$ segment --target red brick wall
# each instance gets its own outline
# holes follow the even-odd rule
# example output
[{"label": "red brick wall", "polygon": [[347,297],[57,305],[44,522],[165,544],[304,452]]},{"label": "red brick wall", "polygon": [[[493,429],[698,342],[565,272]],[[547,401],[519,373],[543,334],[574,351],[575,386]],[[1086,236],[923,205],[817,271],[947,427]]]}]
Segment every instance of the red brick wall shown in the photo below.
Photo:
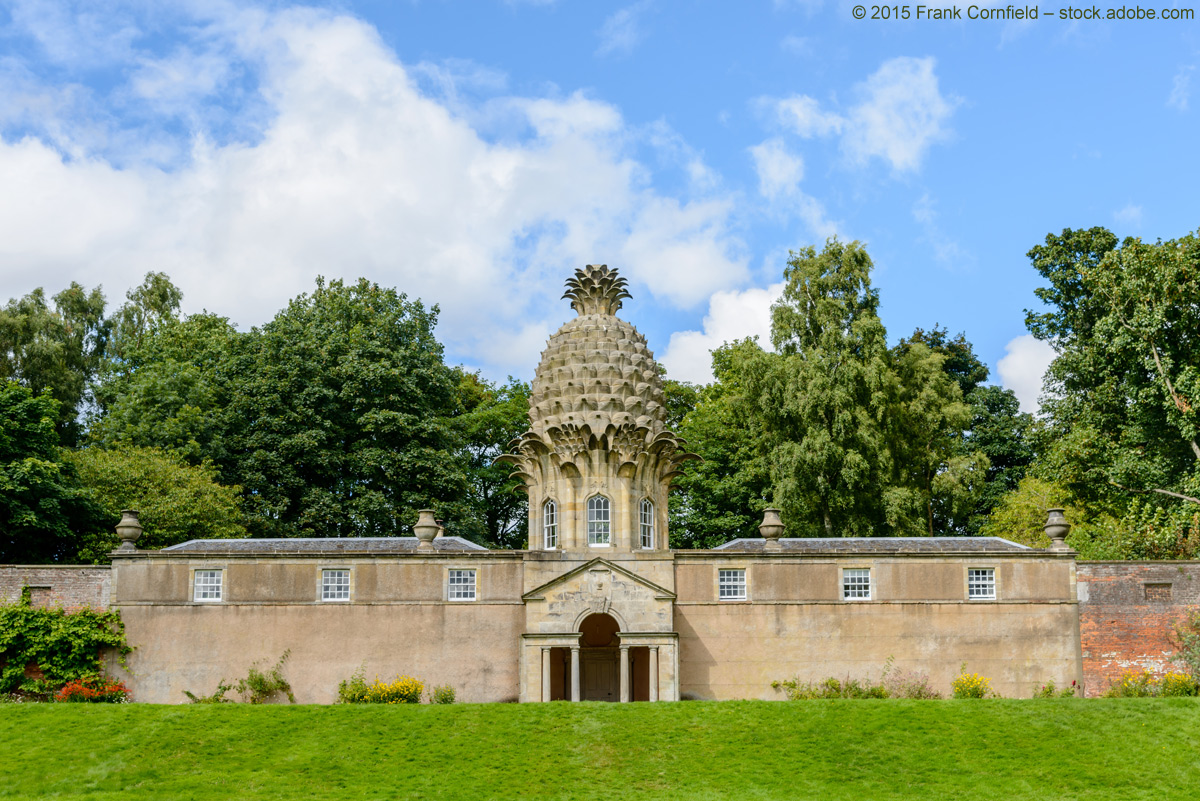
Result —
[{"label": "red brick wall", "polygon": [[19,600],[25,587],[29,587],[34,605],[48,607],[61,606],[69,608],[87,606],[107,610],[110,600],[111,569],[107,566],[22,566],[0,565],[0,603],[12,603]]},{"label": "red brick wall", "polygon": [[1172,668],[1171,659],[1176,647],[1171,635],[1176,622],[1180,620],[1189,606],[1200,606],[1200,562],[1081,562],[1077,566],[1083,670],[1086,691],[1089,696],[1099,695],[1125,672],[1148,669],[1158,676]]}]

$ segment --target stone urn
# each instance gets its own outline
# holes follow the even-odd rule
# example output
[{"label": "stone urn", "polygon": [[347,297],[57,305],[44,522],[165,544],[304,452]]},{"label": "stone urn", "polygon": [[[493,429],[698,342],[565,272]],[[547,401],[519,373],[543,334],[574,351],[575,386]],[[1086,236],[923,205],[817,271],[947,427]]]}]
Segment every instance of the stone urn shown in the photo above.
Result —
[{"label": "stone urn", "polygon": [[137,510],[122,510],[122,517],[115,529],[121,541],[118,551],[122,552],[137,551],[136,542],[143,532],[143,528],[140,524]]},{"label": "stone urn", "polygon": [[440,532],[441,528],[434,518],[434,509],[420,509],[418,513],[418,520],[413,530],[418,540],[418,550],[434,550],[433,542]]},{"label": "stone urn", "polygon": [[784,526],[781,519],[780,509],[768,508],[764,510],[764,519],[758,528],[761,535],[764,539],[764,549],[768,551],[777,551],[782,549],[779,541],[784,531]]},{"label": "stone urn", "polygon": [[1048,517],[1043,529],[1052,542],[1049,549],[1055,551],[1063,551],[1070,550],[1065,542],[1065,538],[1072,526],[1066,520],[1063,508],[1048,509]]}]

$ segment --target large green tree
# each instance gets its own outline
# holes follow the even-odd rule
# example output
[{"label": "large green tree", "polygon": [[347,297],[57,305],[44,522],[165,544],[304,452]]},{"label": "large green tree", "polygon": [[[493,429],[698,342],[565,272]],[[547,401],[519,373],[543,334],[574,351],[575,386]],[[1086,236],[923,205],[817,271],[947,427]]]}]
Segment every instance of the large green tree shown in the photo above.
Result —
[{"label": "large green tree", "polygon": [[466,478],[466,495],[457,509],[448,509],[447,531],[494,547],[510,549],[527,547],[528,505],[524,484],[519,478],[510,477],[511,467],[494,464],[496,458],[506,452],[509,444],[526,430],[529,424],[529,384],[512,378],[500,386],[488,381],[477,374],[459,369],[458,411],[454,418],[454,430],[458,434]]},{"label": "large green tree", "polygon": [[0,563],[47,563],[73,560],[77,549],[77,532],[94,529],[103,515],[78,482],[71,464],[63,462],[56,422],[60,420],[59,404],[48,392],[36,396],[28,388],[10,380],[0,380],[0,532]]},{"label": "large green tree", "polygon": [[407,533],[420,507],[453,502],[465,492],[465,476],[454,456],[455,438],[449,420],[456,408],[454,373],[443,363],[442,347],[433,334],[437,311],[363,279],[351,284],[318,280],[315,292],[298,297],[262,328],[251,331],[234,356],[226,416],[225,454],[216,459],[226,483],[241,484],[253,531],[262,536],[392,536]]},{"label": "large green tree", "polygon": [[1035,335],[1050,342],[1059,353],[1048,372],[1044,410],[1048,420],[1047,451],[1039,467],[1047,477],[1071,490],[1074,497],[1096,509],[1121,513],[1136,496],[1144,502],[1167,507],[1178,504],[1200,505],[1200,422],[1196,407],[1200,402],[1200,241],[1193,235],[1151,245],[1132,238],[1119,243],[1109,231],[1097,228],[1084,231],[1065,230],[1061,236],[1052,235],[1028,253],[1036,270],[1051,284],[1037,291],[1050,310],[1027,314],[1027,325]]},{"label": "large green tree", "polygon": [[215,469],[209,464],[190,465],[177,455],[153,448],[122,447],[111,450],[92,447],[63,453],[64,461],[73,467],[81,487],[87,491],[100,512],[99,524],[76,533],[74,562],[107,563],[111,551],[120,545],[115,529],[122,509],[137,509],[144,532],[136,546],[141,549],[156,549],[195,539],[234,538],[247,536],[240,504],[239,488],[220,485]]},{"label": "large green tree", "polygon": [[686,385],[667,386],[667,408],[679,411],[691,404],[677,425],[677,433],[686,441],[688,449],[698,454],[702,460],[685,462],[673,484],[669,502],[671,546],[687,548],[710,548],[737,537],[757,537],[762,509],[770,504],[771,485],[766,430],[761,417],[755,413],[747,389],[748,374],[768,357],[755,340],[742,340],[719,347],[713,353],[714,383],[694,391]]},{"label": "large green tree", "polygon": [[79,421],[92,381],[101,367],[110,326],[104,316],[105,300],[100,288],[89,291],[73,281],[69,287],[53,296],[53,307],[47,300],[44,289],[38,288],[22,298],[10,300],[0,311],[0,380],[14,380],[31,389],[36,394],[47,390],[58,402],[55,424],[63,444],[73,445],[83,431]]}]

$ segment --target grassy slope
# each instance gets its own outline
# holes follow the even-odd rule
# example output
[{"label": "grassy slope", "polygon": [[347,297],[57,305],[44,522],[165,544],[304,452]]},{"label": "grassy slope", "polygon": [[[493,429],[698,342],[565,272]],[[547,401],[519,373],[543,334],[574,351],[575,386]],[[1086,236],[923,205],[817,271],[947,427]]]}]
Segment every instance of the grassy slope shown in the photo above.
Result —
[{"label": "grassy slope", "polygon": [[181,799],[373,798],[754,799],[1194,799],[1200,796],[1200,701],[1189,699],[1071,700],[1053,701],[874,701],[750,702],[611,705],[594,704],[332,707],[0,705],[0,798]]}]

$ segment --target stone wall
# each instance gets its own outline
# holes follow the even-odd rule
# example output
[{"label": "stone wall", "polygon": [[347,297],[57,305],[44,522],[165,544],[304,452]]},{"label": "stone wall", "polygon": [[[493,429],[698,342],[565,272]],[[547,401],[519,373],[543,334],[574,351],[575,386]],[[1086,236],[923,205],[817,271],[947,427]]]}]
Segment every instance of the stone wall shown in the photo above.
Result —
[{"label": "stone wall", "polygon": [[1200,605],[1200,562],[1078,562],[1077,569],[1082,655],[1086,690],[1089,696],[1099,695],[1125,672],[1149,670],[1158,676],[1172,668],[1171,656],[1177,648],[1172,639],[1173,629],[1188,607]]},{"label": "stone wall", "polygon": [[25,587],[29,587],[33,605],[39,607],[52,607],[61,606],[65,608],[91,607],[98,609],[107,609],[110,603],[111,569],[107,566],[26,566],[0,565],[0,603],[13,603],[19,600]]}]

